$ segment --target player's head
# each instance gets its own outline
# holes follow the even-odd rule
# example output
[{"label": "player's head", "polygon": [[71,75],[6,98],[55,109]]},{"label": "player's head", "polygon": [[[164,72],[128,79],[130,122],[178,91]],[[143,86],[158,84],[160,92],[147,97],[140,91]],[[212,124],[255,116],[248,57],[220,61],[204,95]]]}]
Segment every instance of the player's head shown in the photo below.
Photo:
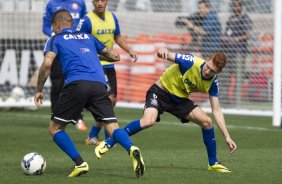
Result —
[{"label": "player's head", "polygon": [[73,27],[73,20],[71,15],[68,10],[65,9],[61,9],[54,13],[54,14],[51,20],[52,28],[55,33],[56,34],[60,32],[64,28],[69,28]]},{"label": "player's head", "polygon": [[242,1],[240,0],[233,0],[232,3],[232,10],[235,15],[240,15],[242,12]]},{"label": "player's head", "polygon": [[203,74],[202,72],[203,77],[207,78],[212,77],[217,74],[220,73],[225,66],[227,62],[227,59],[224,53],[220,52],[217,52],[213,54],[212,55],[209,59],[207,59],[205,64],[203,68]]},{"label": "player's head", "polygon": [[211,6],[209,1],[207,0],[200,0],[198,3],[198,7],[199,15],[202,17],[204,17],[208,15],[210,11]]},{"label": "player's head", "polygon": [[93,0],[92,3],[93,1],[94,8],[94,12],[98,13],[99,14],[103,13],[105,12],[108,0]]}]

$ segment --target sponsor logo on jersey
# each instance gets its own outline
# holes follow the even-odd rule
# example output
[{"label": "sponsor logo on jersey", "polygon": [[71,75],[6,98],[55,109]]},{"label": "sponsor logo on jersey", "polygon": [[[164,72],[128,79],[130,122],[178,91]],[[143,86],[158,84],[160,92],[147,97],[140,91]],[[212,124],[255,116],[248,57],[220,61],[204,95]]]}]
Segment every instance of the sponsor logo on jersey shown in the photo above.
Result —
[{"label": "sponsor logo on jersey", "polygon": [[190,87],[194,89],[197,89],[197,85],[195,84],[194,84],[186,78],[184,81],[184,83],[188,85]]},{"label": "sponsor logo on jersey", "polygon": [[113,34],[115,31],[115,29],[98,29],[97,32],[98,35],[105,34]]},{"label": "sponsor logo on jersey", "polygon": [[67,34],[63,36],[65,40],[76,39],[77,40],[86,39],[90,39],[88,35],[86,34],[72,35],[74,34]]}]

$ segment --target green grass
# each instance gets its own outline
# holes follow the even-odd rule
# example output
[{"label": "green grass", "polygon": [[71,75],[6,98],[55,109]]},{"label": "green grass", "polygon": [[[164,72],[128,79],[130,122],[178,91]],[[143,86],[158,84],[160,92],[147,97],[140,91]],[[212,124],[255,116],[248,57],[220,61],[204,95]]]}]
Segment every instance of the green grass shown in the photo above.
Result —
[{"label": "green grass", "polygon": [[[200,128],[191,123],[183,125],[173,116],[165,114],[161,117],[161,122],[155,126],[140,133],[132,137],[133,142],[141,149],[146,166],[146,172],[143,178],[137,180],[132,169],[132,164],[126,152],[118,145],[100,160],[96,159],[93,146],[85,147],[84,142],[88,132],[77,131],[72,125],[67,126],[67,131],[73,140],[84,159],[89,163],[90,169],[89,173],[79,178],[66,178],[72,169],[73,163],[53,142],[48,133],[49,115],[49,109],[44,109],[36,112],[30,111],[0,111],[1,126],[0,127],[0,145],[1,149],[0,154],[0,184],[6,184],[31,183],[42,184],[58,183],[62,184],[67,183],[78,183],[82,184],[97,183],[153,183],[157,184],[188,183],[198,184],[205,183],[264,183],[281,183],[282,179],[282,129],[271,127],[271,118],[239,116],[226,116],[227,121],[230,133],[238,146],[238,150],[234,155],[230,155],[224,140],[220,132],[216,129],[218,157],[226,166],[232,169],[232,173],[228,174],[216,173],[207,171],[207,160],[206,151],[202,139]],[[41,153],[47,161],[47,167],[45,173],[41,176],[27,176],[22,173],[20,165],[20,161],[25,154],[35,151]],[[137,110],[117,108],[116,113],[122,126],[129,121],[139,118],[142,114],[142,110]],[[89,127],[93,121],[88,111],[84,116]]]}]

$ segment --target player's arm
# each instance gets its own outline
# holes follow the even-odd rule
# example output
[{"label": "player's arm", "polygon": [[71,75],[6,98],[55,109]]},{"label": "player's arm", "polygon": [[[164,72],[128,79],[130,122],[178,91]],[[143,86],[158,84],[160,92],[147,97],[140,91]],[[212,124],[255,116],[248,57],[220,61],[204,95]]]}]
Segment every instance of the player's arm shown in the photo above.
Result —
[{"label": "player's arm", "polygon": [[53,52],[47,52],[44,57],[44,60],[40,68],[38,76],[36,92],[34,99],[35,103],[38,108],[41,108],[42,104],[43,96],[43,88],[46,81],[49,75],[51,66],[53,61],[56,56],[57,55]]},{"label": "player's arm", "polygon": [[116,62],[120,60],[120,57],[118,53],[113,51],[113,50],[110,49],[106,47],[101,51],[99,56],[100,60],[103,60],[111,62]]},{"label": "player's arm", "polygon": [[125,39],[121,34],[119,25],[117,17],[116,18],[115,14],[112,14],[115,22],[116,28],[114,34],[114,38],[116,43],[124,50],[130,55],[133,60],[133,62],[136,62],[138,58],[137,54],[129,47]]},{"label": "player's arm", "polygon": [[50,6],[50,3],[48,3],[45,9],[45,15],[44,13],[43,19],[42,32],[46,35],[50,37],[52,35],[51,22],[52,15],[51,14],[52,10]]},{"label": "player's arm", "polygon": [[174,63],[175,59],[176,53],[170,52],[166,49],[160,49],[157,53],[157,57],[159,57],[159,58],[171,61],[173,61]]},{"label": "player's arm", "polygon": [[237,148],[237,146],[236,144],[231,138],[227,129],[227,127],[225,121],[224,116],[221,109],[218,97],[216,96],[209,95],[209,98],[211,106],[213,116],[217,125],[217,126],[224,136],[227,144],[230,150],[230,153],[234,153]]}]

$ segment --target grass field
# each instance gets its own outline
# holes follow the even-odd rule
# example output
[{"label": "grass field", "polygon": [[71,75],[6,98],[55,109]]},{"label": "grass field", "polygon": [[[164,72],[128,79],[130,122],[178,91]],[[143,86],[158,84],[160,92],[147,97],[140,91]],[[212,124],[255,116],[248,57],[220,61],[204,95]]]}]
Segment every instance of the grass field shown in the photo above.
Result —
[{"label": "grass field", "polygon": [[[0,127],[0,145],[1,149],[0,154],[0,184],[23,184],[28,183],[45,184],[56,183],[62,184],[81,183],[79,184],[99,183],[143,183],[166,184],[191,183],[195,184],[208,183],[226,183],[231,184],[235,183],[246,184],[252,183],[261,184],[282,183],[282,129],[271,127],[271,118],[238,116],[226,116],[230,132],[238,147],[237,152],[233,155],[229,154],[228,149],[220,132],[216,129],[217,147],[219,160],[232,169],[232,173],[228,174],[216,173],[207,171],[207,158],[205,148],[202,140],[200,128],[191,123],[183,125],[175,118],[168,114],[164,114],[159,124],[132,137],[135,144],[140,147],[143,155],[146,166],[146,172],[143,178],[137,179],[133,173],[132,164],[126,152],[118,145],[100,160],[96,159],[93,146],[85,146],[84,141],[87,136],[87,132],[78,131],[71,125],[67,127],[67,131],[75,143],[84,159],[89,163],[90,171],[82,177],[78,178],[66,178],[71,170],[73,163],[53,142],[48,133],[49,115],[49,109],[44,109],[36,112],[30,111],[0,111],[1,126]],[[45,173],[41,176],[26,176],[21,172],[20,161],[25,154],[34,151],[41,153],[47,161],[47,167]],[[116,113],[122,126],[131,120],[139,118],[142,114],[142,110],[137,110],[117,108]],[[92,122],[92,118],[88,112],[84,115],[89,127]]]}]

